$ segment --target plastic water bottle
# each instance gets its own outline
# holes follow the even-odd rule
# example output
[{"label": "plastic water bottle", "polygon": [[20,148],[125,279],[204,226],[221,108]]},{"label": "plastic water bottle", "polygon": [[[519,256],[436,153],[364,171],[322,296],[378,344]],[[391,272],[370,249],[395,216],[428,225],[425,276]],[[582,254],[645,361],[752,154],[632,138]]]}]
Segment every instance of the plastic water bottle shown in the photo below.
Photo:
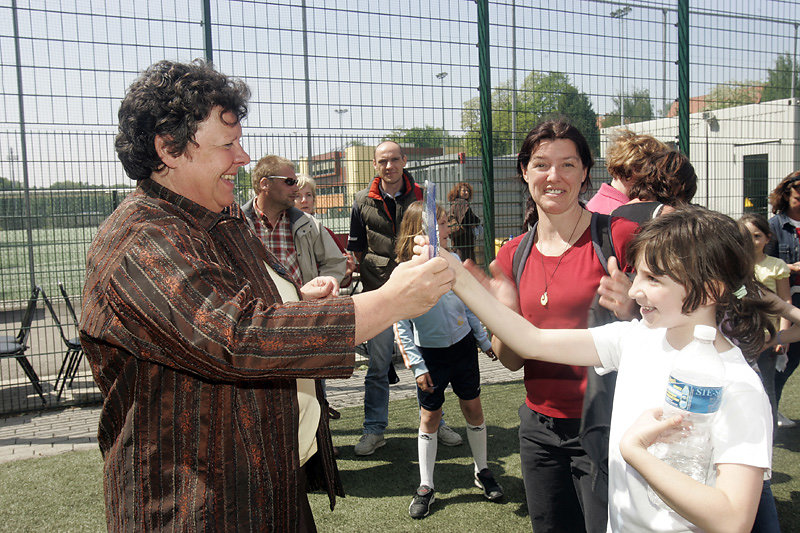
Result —
[{"label": "plastic water bottle", "polygon": [[[713,326],[696,325],[694,331],[694,340],[679,352],[674,362],[667,385],[663,410],[663,419],[679,415],[683,416],[679,434],[666,437],[666,442],[657,441],[650,446],[649,450],[654,456],[705,485],[711,464],[711,427],[714,417],[720,406],[725,385],[724,366],[721,358],[713,344],[717,331]],[[648,492],[651,502],[662,507],[667,507],[649,485]]]}]

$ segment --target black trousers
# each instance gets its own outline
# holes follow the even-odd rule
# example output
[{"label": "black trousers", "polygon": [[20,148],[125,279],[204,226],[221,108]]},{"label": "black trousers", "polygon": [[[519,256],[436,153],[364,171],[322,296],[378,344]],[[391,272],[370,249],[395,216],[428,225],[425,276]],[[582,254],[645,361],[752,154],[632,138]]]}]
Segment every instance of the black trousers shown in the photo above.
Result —
[{"label": "black trousers", "polygon": [[535,533],[557,533],[570,532],[605,533],[607,521],[607,502],[598,497],[591,489],[591,461],[580,445],[578,438],[580,419],[561,419],[549,417],[536,412],[524,404],[519,408],[520,424],[519,431],[521,466],[531,524]]}]

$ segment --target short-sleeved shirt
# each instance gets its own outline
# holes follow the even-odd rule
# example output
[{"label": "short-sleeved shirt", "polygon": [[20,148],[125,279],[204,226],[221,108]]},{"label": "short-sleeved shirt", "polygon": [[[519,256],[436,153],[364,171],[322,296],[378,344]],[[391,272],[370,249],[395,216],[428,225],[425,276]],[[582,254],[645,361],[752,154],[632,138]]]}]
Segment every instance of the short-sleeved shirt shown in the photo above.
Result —
[{"label": "short-sleeved shirt", "polygon": [[[609,442],[609,518],[608,531],[690,531],[698,529],[676,513],[651,504],[647,492],[647,483],[636,470],[625,462],[619,450],[619,443],[623,434],[645,410],[663,405],[666,385],[674,361],[679,352],[667,342],[664,328],[651,329],[636,319],[630,322],[616,322],[590,329],[601,363],[597,373],[618,372],[613,403]],[[713,465],[722,463],[739,464],[763,468],[768,479],[771,466],[772,444],[772,417],[769,403],[760,379],[745,360],[739,348],[735,346],[720,355],[725,367],[726,386],[721,406],[712,426],[712,464],[709,472],[713,480],[715,472]]]},{"label": "short-sleeved shirt", "polygon": [[606,183],[603,183],[597,193],[586,203],[586,208],[590,211],[602,214],[610,214],[617,208],[627,203],[629,199],[625,194]]},{"label": "short-sleeved shirt", "polygon": [[[589,227],[563,256],[544,256],[533,245],[520,279],[519,293],[522,315],[535,326],[548,329],[582,329],[588,326],[588,312],[605,271],[594,250]],[[526,389],[526,405],[536,412],[556,418],[580,418],[586,386],[586,368],[538,361],[526,360],[524,366],[524,378]],[[626,268],[625,251],[639,225],[634,222],[615,217],[610,224],[616,253],[622,267]],[[519,236],[505,244],[498,252],[497,262],[507,277],[514,280],[512,273],[513,256],[523,237]],[[545,276],[547,280],[548,302],[546,307],[541,305],[540,299],[545,289]]]}]

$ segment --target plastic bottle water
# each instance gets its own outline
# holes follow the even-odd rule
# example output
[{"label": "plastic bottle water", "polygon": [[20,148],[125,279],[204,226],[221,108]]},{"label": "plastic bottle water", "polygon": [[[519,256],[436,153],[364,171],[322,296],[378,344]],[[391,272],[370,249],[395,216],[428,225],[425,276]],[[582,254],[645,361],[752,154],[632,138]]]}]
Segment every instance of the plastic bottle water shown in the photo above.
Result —
[{"label": "plastic bottle water", "polygon": [[[713,344],[717,331],[712,326],[696,325],[694,331],[694,339],[676,356],[666,389],[663,411],[663,419],[678,415],[683,415],[679,435],[665,436],[665,442],[657,441],[650,446],[649,451],[656,457],[701,483],[706,483],[711,461],[712,446],[711,441],[711,425],[721,403],[725,383],[723,362]],[[662,507],[667,506],[648,485],[648,492],[651,502]]]}]

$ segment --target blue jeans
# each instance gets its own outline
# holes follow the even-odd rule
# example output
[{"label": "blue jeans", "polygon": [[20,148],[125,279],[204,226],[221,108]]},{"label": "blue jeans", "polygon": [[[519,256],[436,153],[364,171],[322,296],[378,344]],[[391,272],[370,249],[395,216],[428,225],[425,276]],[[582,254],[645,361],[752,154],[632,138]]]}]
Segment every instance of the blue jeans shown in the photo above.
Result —
[{"label": "blue jeans", "polygon": [[367,342],[367,354],[369,358],[368,369],[365,379],[364,416],[363,433],[383,434],[388,424],[389,385],[388,378],[389,367],[392,363],[392,358],[394,347],[394,341],[393,328],[389,327]]},{"label": "blue jeans", "polygon": [[771,489],[771,481],[765,480],[763,486],[762,492],[757,513],[754,524],[752,529],[752,533],[780,533],[780,528],[775,501]]}]

